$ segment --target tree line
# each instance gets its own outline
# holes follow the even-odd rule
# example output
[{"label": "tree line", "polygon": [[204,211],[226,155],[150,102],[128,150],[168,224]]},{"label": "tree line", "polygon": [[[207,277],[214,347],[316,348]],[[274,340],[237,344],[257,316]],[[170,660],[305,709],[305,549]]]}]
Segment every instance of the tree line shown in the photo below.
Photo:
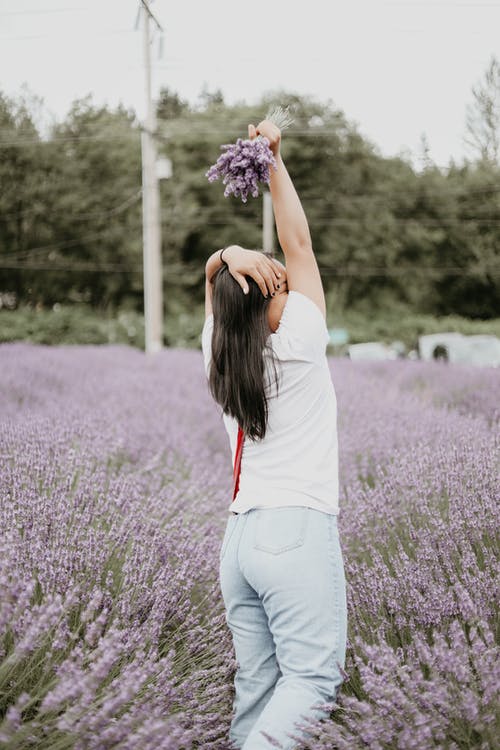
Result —
[{"label": "tree line", "polygon": [[[234,198],[224,199],[221,183],[209,184],[204,173],[220,154],[220,145],[245,135],[247,123],[259,121],[273,104],[289,105],[294,122],[283,138],[283,155],[304,204],[329,303],[334,308],[373,311],[396,304],[423,313],[460,315],[485,319],[500,316],[500,173],[498,141],[500,126],[490,99],[500,101],[500,68],[493,58],[483,86],[476,87],[466,120],[467,139],[476,150],[476,157],[444,167],[433,163],[424,144],[421,169],[417,171],[405,156],[385,157],[334,104],[282,91],[264,97],[257,105],[226,105],[221,93],[204,91],[195,107],[165,88],[157,101],[159,152],[172,160],[173,176],[161,182],[161,214],[165,301],[168,309],[183,310],[202,303],[204,262],[213,249],[232,243],[255,248],[262,246],[262,201],[254,198],[245,204]],[[0,294],[12,294],[20,305],[27,302],[49,307],[57,302],[85,302],[94,307],[142,309],[142,230],[140,125],[133,110],[96,105],[89,96],[74,102],[64,121],[53,124],[46,133],[38,124],[39,100],[26,95],[14,99],[0,95]]]}]

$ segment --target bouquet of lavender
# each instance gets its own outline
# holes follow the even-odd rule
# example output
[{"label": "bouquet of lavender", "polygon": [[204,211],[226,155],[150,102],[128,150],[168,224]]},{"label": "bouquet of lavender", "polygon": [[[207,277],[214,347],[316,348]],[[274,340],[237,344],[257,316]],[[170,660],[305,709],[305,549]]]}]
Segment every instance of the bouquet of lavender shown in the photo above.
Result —
[{"label": "bouquet of lavender", "polygon": [[[225,186],[224,194],[225,198],[232,194],[236,197],[240,196],[243,203],[247,201],[249,192],[254,198],[259,196],[259,183],[269,184],[270,178],[270,167],[277,168],[276,162],[267,138],[260,136],[252,140],[238,138],[235,144],[226,144],[221,146],[222,153],[216,163],[212,165],[206,173],[208,180],[212,182],[220,178]],[[267,114],[266,118],[283,130],[293,122],[288,113],[288,109],[277,107]]]}]

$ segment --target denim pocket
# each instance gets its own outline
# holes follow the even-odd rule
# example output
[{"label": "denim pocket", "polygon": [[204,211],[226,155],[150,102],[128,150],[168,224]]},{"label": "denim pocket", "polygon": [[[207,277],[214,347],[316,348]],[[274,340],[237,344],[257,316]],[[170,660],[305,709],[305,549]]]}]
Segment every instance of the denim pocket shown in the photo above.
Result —
[{"label": "denim pocket", "polygon": [[220,550],[219,557],[221,561],[225,553],[230,540],[235,529],[239,514],[231,514],[228,519],[226,525],[225,531]]},{"label": "denim pocket", "polygon": [[254,537],[254,549],[277,555],[304,545],[307,527],[308,508],[303,506],[284,506],[278,508],[258,509],[255,516]]}]

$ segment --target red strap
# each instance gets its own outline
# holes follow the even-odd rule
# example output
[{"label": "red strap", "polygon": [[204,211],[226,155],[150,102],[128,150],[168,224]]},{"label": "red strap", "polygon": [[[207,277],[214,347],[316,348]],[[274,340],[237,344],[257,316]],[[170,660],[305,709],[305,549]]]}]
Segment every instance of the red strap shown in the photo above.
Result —
[{"label": "red strap", "polygon": [[243,430],[239,426],[238,431],[235,459],[233,475],[233,496],[232,500],[234,501],[239,488],[239,482],[241,467],[241,463],[244,435]]}]

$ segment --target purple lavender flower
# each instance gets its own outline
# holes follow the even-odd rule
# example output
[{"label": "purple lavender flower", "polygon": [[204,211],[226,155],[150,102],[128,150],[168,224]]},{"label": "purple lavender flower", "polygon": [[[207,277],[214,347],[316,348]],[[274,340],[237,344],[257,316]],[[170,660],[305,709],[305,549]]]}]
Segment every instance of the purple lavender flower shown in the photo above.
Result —
[{"label": "purple lavender flower", "polygon": [[268,139],[260,136],[253,140],[238,138],[235,144],[227,144],[220,146],[223,152],[219,157],[216,163],[212,165],[206,173],[208,180],[212,182],[220,178],[225,186],[224,194],[225,198],[232,194],[236,197],[240,197],[243,202],[247,201],[249,193],[254,197],[259,197],[259,184],[269,184],[270,178],[270,167],[277,168],[276,161],[270,148]]},{"label": "purple lavender flower", "polygon": [[[136,750],[227,750],[236,663],[218,583],[218,557],[232,482],[227,439],[217,408],[209,396],[200,352],[180,349],[163,350],[152,365],[144,353],[125,347],[47,347],[16,343],[1,345],[2,383],[0,394],[0,684],[5,709],[0,721],[0,745],[52,747],[70,736],[76,750]],[[499,486],[498,476],[500,380],[498,370],[407,361],[363,363],[331,358],[330,364],[339,404],[341,511],[339,522],[348,584],[349,634],[343,686],[328,720],[315,723],[309,750],[465,748],[496,747],[500,678],[497,646]]]}]

